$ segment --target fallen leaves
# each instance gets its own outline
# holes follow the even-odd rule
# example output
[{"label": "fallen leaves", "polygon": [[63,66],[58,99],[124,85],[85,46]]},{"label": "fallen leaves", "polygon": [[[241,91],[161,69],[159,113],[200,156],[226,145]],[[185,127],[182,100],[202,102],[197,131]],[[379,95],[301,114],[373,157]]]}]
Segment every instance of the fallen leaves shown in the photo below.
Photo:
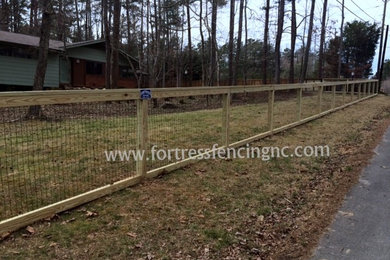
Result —
[{"label": "fallen leaves", "polygon": [[95,212],[90,211],[86,211],[86,217],[89,218],[95,217],[99,215]]},{"label": "fallen leaves", "polygon": [[36,233],[35,229],[33,227],[29,226],[27,228],[26,226],[26,231],[30,234],[32,235]]}]

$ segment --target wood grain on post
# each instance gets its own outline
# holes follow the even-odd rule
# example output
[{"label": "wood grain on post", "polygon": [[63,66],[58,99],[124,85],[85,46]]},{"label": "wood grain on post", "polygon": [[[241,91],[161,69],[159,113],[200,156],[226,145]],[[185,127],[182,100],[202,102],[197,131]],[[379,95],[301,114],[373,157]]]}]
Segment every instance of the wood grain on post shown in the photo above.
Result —
[{"label": "wood grain on post", "polygon": [[345,84],[343,85],[342,86],[342,96],[343,104],[345,104],[345,98],[347,89],[345,88],[347,88]]},{"label": "wood grain on post", "polygon": [[230,146],[229,145],[229,139],[230,117],[230,113],[231,95],[229,91],[227,94],[223,94],[223,98],[222,103],[223,101],[222,118],[222,145],[226,147]]},{"label": "wood grain on post", "polygon": [[331,108],[334,109],[336,105],[336,87],[334,84],[332,87],[332,103]]},{"label": "wood grain on post", "polygon": [[138,176],[144,177],[146,174],[147,151],[148,127],[148,100],[137,100],[137,151],[139,151],[144,154],[143,155],[141,159],[136,161],[136,172]]},{"label": "wood grain on post", "polygon": [[272,133],[274,126],[273,127],[274,116],[274,106],[275,90],[270,90],[268,93],[268,123],[269,131],[271,131]]},{"label": "wood grain on post", "polygon": [[318,113],[321,113],[322,111],[322,98],[323,90],[323,86],[319,86],[318,89],[318,94],[317,98],[318,106]]},{"label": "wood grain on post", "polygon": [[302,95],[303,89],[301,88],[297,90],[297,119],[298,121],[301,120],[302,110]]}]

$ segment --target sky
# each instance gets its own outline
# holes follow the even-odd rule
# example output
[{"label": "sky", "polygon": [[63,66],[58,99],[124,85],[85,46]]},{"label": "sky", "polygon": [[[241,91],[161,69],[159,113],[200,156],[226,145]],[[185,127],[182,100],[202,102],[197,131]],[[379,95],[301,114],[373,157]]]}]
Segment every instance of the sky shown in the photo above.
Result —
[{"label": "sky", "polygon": [[[345,0],[345,22],[351,22],[355,20],[367,21],[371,23],[376,22],[380,27],[382,19],[384,4],[384,0]],[[248,0],[248,38],[262,39],[264,28],[264,11],[261,7],[265,6],[265,0]],[[328,25],[336,28],[327,32],[327,39],[333,38],[336,32],[339,36],[339,32],[341,21],[341,0],[328,0]],[[230,2],[226,7],[222,8],[218,11],[218,22],[217,26],[218,36],[218,42],[223,44],[228,41],[229,33],[229,26]],[[323,0],[316,0],[315,17],[315,25],[318,29],[318,33],[313,36],[312,49],[317,51],[319,47],[320,31],[320,26],[322,14]],[[271,19],[270,36],[271,41],[275,39],[277,10],[276,0],[271,0],[271,6],[276,7],[271,9],[270,14]],[[299,16],[305,14],[306,1],[308,4],[307,12],[309,13],[311,0],[297,0],[296,5],[298,15],[297,19],[298,23],[303,18]],[[290,46],[289,29],[290,19],[285,17],[285,32],[282,37],[282,50]],[[375,74],[377,66],[379,51],[379,43],[373,63],[373,73]],[[195,30],[194,37],[200,37],[196,30],[198,22],[194,19],[192,28]],[[239,2],[236,0],[236,22],[235,20],[236,32],[238,25],[238,8]],[[388,7],[385,22],[385,26],[390,24],[390,11]],[[292,5],[286,1],[286,11],[288,16]],[[390,60],[390,48],[387,47],[385,58]],[[297,47],[301,46],[301,41],[297,40]],[[298,29],[302,34],[303,24]],[[192,11],[197,11],[197,7]]]}]

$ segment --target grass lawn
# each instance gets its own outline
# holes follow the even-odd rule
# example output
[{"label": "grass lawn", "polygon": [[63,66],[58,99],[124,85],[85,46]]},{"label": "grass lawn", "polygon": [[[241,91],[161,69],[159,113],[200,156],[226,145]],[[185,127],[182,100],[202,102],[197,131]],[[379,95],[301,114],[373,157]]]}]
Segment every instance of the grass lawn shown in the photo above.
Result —
[{"label": "grass lawn", "polygon": [[[258,159],[245,159],[202,161],[164,176],[124,190],[53,218],[33,225],[29,232],[24,230],[16,232],[0,243],[0,254],[2,258],[132,258],[180,259],[187,258],[264,258],[285,256],[294,257],[305,257],[331,219],[346,192],[356,180],[360,170],[369,159],[373,148],[388,124],[390,112],[389,97],[380,96],[357,104],[325,117],[252,144],[259,146],[329,145],[331,149],[331,158],[296,158],[274,159],[266,162]],[[134,166],[127,163],[107,163],[102,158],[97,161],[98,152],[108,149],[133,149],[135,144],[135,118],[125,117],[100,120],[74,120],[67,122],[31,122],[30,129],[39,130],[47,129],[43,137],[30,137],[18,131],[5,131],[17,127],[6,126],[0,144],[0,151],[7,159],[1,173],[3,197],[27,203],[20,210],[30,209],[29,201],[35,206],[60,199],[134,173]],[[151,115],[149,120],[150,130],[150,142],[164,148],[197,148],[221,142],[221,109],[192,112]],[[266,130],[267,103],[232,107],[231,124],[231,136],[233,142]],[[276,102],[275,127],[293,122],[296,118],[296,104],[294,100]],[[304,117],[316,113],[316,97],[305,97],[303,103]],[[8,165],[14,163],[17,154],[34,154],[20,160],[11,168],[16,172],[10,175]],[[169,162],[152,162],[147,168],[155,168]],[[61,134],[65,126],[72,134],[65,139]],[[36,175],[46,169],[52,169],[53,175],[47,171],[44,176]],[[330,96],[325,96],[324,110],[330,103]],[[2,149],[11,143],[12,150]],[[11,192],[12,184],[19,188]],[[0,208],[10,208],[0,203]],[[336,104],[342,104],[339,96]],[[47,150],[55,152],[47,155]]]}]

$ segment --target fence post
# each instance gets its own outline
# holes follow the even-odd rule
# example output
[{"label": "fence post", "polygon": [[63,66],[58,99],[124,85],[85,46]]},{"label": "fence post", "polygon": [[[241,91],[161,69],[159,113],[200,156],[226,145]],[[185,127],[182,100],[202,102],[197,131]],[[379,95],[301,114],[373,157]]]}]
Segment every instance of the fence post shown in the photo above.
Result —
[{"label": "fence post", "polygon": [[222,120],[222,145],[226,147],[230,146],[229,145],[229,138],[230,118],[230,111],[231,97],[230,90],[228,93],[224,94],[223,93],[223,98],[222,103],[223,101]]},{"label": "fence post", "polygon": [[318,100],[317,99],[318,106],[318,112],[321,113],[322,111],[322,99],[323,87],[322,85],[318,87],[318,98],[317,96]]},{"label": "fence post", "polygon": [[142,100],[138,99],[137,102],[137,151],[141,151],[140,152],[144,151],[144,155],[142,159],[136,161],[136,171],[137,175],[144,177],[146,174],[146,169],[147,153],[146,148],[147,150],[148,128],[148,100]]},{"label": "fence post", "polygon": [[273,131],[274,111],[274,106],[275,90],[272,90],[268,91],[268,121],[269,131]]},{"label": "fence post", "polygon": [[300,88],[298,89],[297,90],[297,120],[299,121],[301,120],[302,108],[302,94],[303,90],[304,89]]},{"label": "fence post", "polygon": [[344,83],[342,86],[342,94],[343,104],[345,104],[345,99],[347,88],[346,90],[346,86]]},{"label": "fence post", "polygon": [[359,83],[358,86],[358,100],[361,99],[361,89],[362,83]]},{"label": "fence post", "polygon": [[332,104],[331,102],[332,109],[334,109],[336,104],[336,85],[332,85],[334,86],[331,86],[332,90]]},{"label": "fence post", "polygon": [[368,96],[370,96],[371,92],[372,84],[372,82],[370,82],[368,87],[368,91],[366,92],[368,92]]},{"label": "fence post", "polygon": [[351,86],[351,101],[353,101],[354,95],[354,93],[355,83],[352,83]]}]

